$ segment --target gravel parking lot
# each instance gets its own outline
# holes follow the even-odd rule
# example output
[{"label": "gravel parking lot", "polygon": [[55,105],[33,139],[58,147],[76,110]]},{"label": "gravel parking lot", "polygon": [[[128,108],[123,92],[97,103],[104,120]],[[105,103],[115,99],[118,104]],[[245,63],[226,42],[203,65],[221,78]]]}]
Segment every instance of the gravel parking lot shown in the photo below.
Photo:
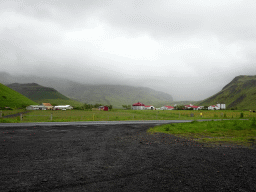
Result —
[{"label": "gravel parking lot", "polygon": [[0,191],[99,191],[221,191],[256,191],[256,150],[234,145],[225,146],[205,145],[197,143],[191,139],[184,139],[161,133],[151,135],[146,133],[147,129],[153,126],[152,124],[128,125],[102,125],[39,127],[2,127],[0,135],[1,152],[0,160],[1,166]]}]

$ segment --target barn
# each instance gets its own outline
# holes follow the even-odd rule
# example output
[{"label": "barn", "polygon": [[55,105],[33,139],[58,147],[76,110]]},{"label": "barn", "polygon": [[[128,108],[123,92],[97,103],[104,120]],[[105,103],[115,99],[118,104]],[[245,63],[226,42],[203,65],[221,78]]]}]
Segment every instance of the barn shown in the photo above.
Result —
[{"label": "barn", "polygon": [[132,105],[132,110],[144,110],[145,109],[145,105],[143,103],[139,102],[135,103]]},{"label": "barn", "polygon": [[30,105],[26,107],[26,110],[46,110],[47,108],[43,105]]},{"label": "barn", "polygon": [[73,109],[73,107],[69,105],[60,105],[56,106],[52,109],[55,110],[60,110]]}]

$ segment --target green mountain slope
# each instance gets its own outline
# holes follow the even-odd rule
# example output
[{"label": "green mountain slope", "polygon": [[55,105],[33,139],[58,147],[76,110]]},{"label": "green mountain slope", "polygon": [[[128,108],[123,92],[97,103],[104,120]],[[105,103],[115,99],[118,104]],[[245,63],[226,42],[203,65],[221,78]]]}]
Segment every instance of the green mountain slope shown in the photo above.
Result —
[{"label": "green mountain slope", "polygon": [[63,95],[54,89],[49,87],[45,87],[37,84],[35,83],[21,84],[17,83],[13,83],[13,84],[6,85],[10,88],[18,92],[32,100],[38,103],[50,103],[56,105],[66,105],[79,106],[83,104],[81,103],[73,100]]},{"label": "green mountain slope", "polygon": [[8,107],[15,108],[20,108],[25,107],[29,105],[36,105],[37,103],[33,101],[21,94],[4,85],[0,83],[0,108]]},{"label": "green mountain slope", "polygon": [[200,105],[212,105],[218,103],[225,103],[227,109],[235,108],[239,109],[254,110],[256,109],[256,76],[237,76],[219,92],[216,94],[197,104]]},{"label": "green mountain slope", "polygon": [[94,104],[99,103],[109,105],[110,103],[113,107],[118,108],[122,108],[122,105],[131,105],[139,101],[147,105],[153,105],[158,107],[169,104],[173,99],[171,95],[148,88],[142,87],[138,87],[118,85],[88,85],[76,84],[69,88],[63,89],[59,91],[70,97],[78,100],[84,103]]}]

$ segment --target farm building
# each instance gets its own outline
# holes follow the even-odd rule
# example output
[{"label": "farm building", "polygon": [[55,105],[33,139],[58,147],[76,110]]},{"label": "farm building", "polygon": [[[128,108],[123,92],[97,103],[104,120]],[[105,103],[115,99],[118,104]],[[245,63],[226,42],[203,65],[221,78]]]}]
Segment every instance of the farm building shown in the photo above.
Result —
[{"label": "farm building", "polygon": [[144,110],[145,109],[145,105],[142,103],[138,102],[132,105],[132,110]]},{"label": "farm building", "polygon": [[46,110],[47,108],[43,105],[30,105],[26,107],[26,110]]},{"label": "farm building", "polygon": [[145,109],[150,110],[154,110],[156,108],[154,106],[150,105],[145,105],[145,107],[144,105]]},{"label": "farm building", "polygon": [[53,110],[60,110],[73,109],[73,107],[69,105],[57,105],[59,106],[55,106],[54,105]]},{"label": "farm building", "polygon": [[208,107],[208,110],[215,110],[226,109],[226,104],[215,104],[217,105],[212,105]]},{"label": "farm building", "polygon": [[172,106],[164,106],[159,109],[163,110],[173,110],[175,108]]},{"label": "farm building", "polygon": [[104,111],[108,111],[109,109],[109,107],[105,106],[101,106],[100,105],[99,110]]},{"label": "farm building", "polygon": [[215,104],[221,109],[226,109],[226,104]]},{"label": "farm building", "polygon": [[184,108],[187,109],[199,110],[203,108],[200,106],[196,106],[191,104],[189,105],[185,105]]},{"label": "farm building", "polygon": [[48,110],[52,110],[53,108],[53,106],[49,103],[42,103],[42,105],[44,105]]},{"label": "farm building", "polygon": [[212,105],[208,107],[208,110],[219,110],[220,108],[216,105]]}]

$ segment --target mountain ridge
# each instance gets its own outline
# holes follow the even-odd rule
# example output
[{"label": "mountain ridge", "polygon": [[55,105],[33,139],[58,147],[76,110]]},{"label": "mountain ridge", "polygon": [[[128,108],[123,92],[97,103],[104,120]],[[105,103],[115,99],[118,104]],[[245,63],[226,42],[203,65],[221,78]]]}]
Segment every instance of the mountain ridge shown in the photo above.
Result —
[{"label": "mountain ridge", "polygon": [[92,104],[99,103],[106,105],[110,104],[117,108],[122,108],[122,105],[130,105],[136,102],[140,101],[148,105],[155,105],[159,107],[163,105],[168,105],[173,100],[172,96],[166,93],[154,90],[150,88],[146,87],[137,87],[126,85],[87,84],[72,81],[67,79],[53,78],[45,78],[33,76],[13,76],[7,73],[2,73],[2,76],[0,71],[0,81],[6,84],[18,83],[36,83],[40,85],[48,87],[52,87],[60,93],[67,97],[78,101],[84,103]]},{"label": "mountain ridge", "polygon": [[221,91],[206,99],[198,103],[198,105],[212,105],[218,103],[225,103],[227,109],[236,109],[234,108],[242,109],[251,110],[256,108],[256,75],[254,76],[240,75],[241,76],[236,76],[232,81],[223,87]]}]

